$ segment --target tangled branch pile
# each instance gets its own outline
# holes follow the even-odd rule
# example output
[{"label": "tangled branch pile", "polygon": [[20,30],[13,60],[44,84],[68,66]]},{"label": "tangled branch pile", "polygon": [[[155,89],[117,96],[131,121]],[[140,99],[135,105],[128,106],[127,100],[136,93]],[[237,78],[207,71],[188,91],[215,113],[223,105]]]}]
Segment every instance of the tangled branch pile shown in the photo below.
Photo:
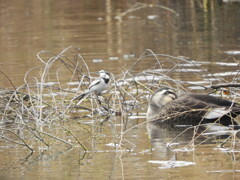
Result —
[{"label": "tangled branch pile", "polygon": [[[42,62],[42,67],[34,67],[27,72],[24,79],[25,84],[12,91],[2,91],[0,102],[1,118],[1,137],[5,140],[28,148],[31,152],[39,146],[48,147],[62,143],[72,147],[80,147],[85,151],[92,148],[87,143],[90,139],[95,138],[98,134],[94,126],[90,126],[82,123],[85,118],[91,119],[95,122],[99,122],[99,126],[104,122],[111,119],[118,118],[124,126],[120,129],[115,129],[113,135],[116,139],[121,140],[125,134],[138,125],[132,126],[129,119],[130,115],[135,115],[140,112],[144,114],[146,111],[149,95],[156,89],[160,87],[171,87],[180,91],[204,91],[210,93],[223,87],[230,87],[227,91],[224,89],[223,93],[228,92],[228,96],[237,101],[240,95],[239,90],[240,71],[239,70],[239,62],[233,59],[236,70],[222,73],[219,67],[219,73],[211,73],[211,69],[208,69],[210,63],[191,60],[183,57],[175,57],[163,54],[154,54],[151,50],[147,50],[127,69],[123,69],[121,74],[117,75],[111,74],[111,88],[104,95],[101,104],[91,95],[80,104],[70,100],[78,94],[86,89],[91,81],[91,73],[88,66],[81,54],[77,48],[70,47],[63,50],[60,54],[56,55],[43,51],[37,54],[38,60]],[[228,66],[221,62],[210,65],[216,67],[222,66],[225,71]],[[79,131],[85,136],[78,137]]]}]

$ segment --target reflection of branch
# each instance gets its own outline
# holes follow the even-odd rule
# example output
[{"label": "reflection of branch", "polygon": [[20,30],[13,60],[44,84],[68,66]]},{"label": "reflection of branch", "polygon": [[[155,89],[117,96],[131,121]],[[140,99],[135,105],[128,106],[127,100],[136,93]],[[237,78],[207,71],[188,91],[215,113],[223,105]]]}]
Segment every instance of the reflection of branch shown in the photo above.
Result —
[{"label": "reflection of branch", "polygon": [[136,3],[135,5],[126,11],[122,13],[118,16],[116,17],[119,19],[120,19],[130,13],[140,10],[144,8],[150,8],[157,7],[171,12],[178,16],[178,13],[172,9],[169,8],[165,6],[154,4],[140,3]]},{"label": "reflection of branch", "polygon": [[187,131],[190,129],[196,128],[194,127],[196,126],[193,126],[189,127],[184,130],[175,137],[171,142],[167,144],[167,148],[168,146],[169,150],[174,142],[175,141]]},{"label": "reflection of branch", "polygon": [[70,143],[69,142],[59,138],[53,135],[46,132],[41,131],[37,131],[40,133],[46,135],[50,137],[52,137],[52,138],[64,143],[69,145],[73,147],[74,145]]},{"label": "reflection of branch", "polygon": [[64,130],[68,132],[66,133],[69,133],[78,143],[84,150],[85,153],[87,150],[86,148],[80,141],[70,130],[66,129]]},{"label": "reflection of branch", "polygon": [[16,90],[16,89],[12,81],[11,80],[4,72],[0,71],[0,73],[2,73],[8,80],[11,84],[14,89]]},{"label": "reflection of branch", "polygon": [[9,132],[14,135],[22,141],[24,143],[20,143],[15,141],[8,138],[3,135],[2,138],[7,140],[13,143],[20,145],[25,146],[32,152],[33,152],[33,149],[27,144],[25,140],[15,133],[10,130],[6,129],[8,130],[4,129],[1,128],[1,130],[3,130]]}]

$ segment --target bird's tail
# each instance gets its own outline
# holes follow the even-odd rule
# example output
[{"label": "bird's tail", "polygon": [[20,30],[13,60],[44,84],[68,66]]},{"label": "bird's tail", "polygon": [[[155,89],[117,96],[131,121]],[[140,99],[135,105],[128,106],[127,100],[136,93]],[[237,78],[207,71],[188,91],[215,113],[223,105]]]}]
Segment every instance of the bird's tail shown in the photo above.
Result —
[{"label": "bird's tail", "polygon": [[81,103],[84,98],[89,94],[93,92],[89,90],[88,90],[75,97],[70,101],[73,101],[78,100],[77,105]]},{"label": "bird's tail", "polygon": [[83,93],[73,98],[72,101],[79,100],[79,101],[83,99],[87,94],[85,93]]}]

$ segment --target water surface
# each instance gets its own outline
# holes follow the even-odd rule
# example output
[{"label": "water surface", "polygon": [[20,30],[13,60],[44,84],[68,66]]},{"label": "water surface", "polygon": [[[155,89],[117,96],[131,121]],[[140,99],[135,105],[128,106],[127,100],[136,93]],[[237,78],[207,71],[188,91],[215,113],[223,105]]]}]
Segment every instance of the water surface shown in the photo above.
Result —
[{"label": "water surface", "polygon": [[[46,50],[54,54],[58,54],[64,49],[70,46],[78,47],[91,72],[106,69],[117,75],[128,68],[148,49],[157,54],[166,54],[192,60],[212,74],[205,74],[205,79],[199,79],[192,74],[206,72],[188,64],[182,64],[182,68],[175,69],[173,74],[175,79],[187,81],[194,88],[196,84],[208,84],[214,80],[213,73],[218,78],[222,78],[224,82],[239,78],[240,25],[239,21],[240,11],[240,3],[235,2],[209,1],[151,1],[154,5],[139,4],[135,1],[113,1],[109,0],[91,1],[87,0],[75,1],[0,1],[0,37],[1,71],[7,75],[15,86],[23,85],[23,78],[26,71],[31,68],[41,64],[35,56],[39,51]],[[227,178],[236,179],[240,178],[239,155],[238,149],[234,151],[222,148],[215,144],[208,143],[198,146],[194,149],[181,149],[181,147],[174,147],[175,151],[167,149],[166,143],[171,141],[168,132],[164,132],[164,137],[156,142],[156,150],[151,150],[152,146],[149,139],[144,118],[147,106],[145,105],[137,113],[128,119],[127,129],[138,125],[123,136],[124,145],[119,148],[115,147],[116,134],[125,130],[119,117],[112,117],[100,127],[95,118],[71,120],[68,125],[88,149],[85,155],[80,147],[70,148],[66,145],[58,142],[49,150],[40,143],[34,144],[35,152],[28,157],[29,152],[26,148],[0,140],[0,174],[1,179],[136,179],[200,179]],[[153,67],[156,61],[146,57],[134,71],[139,72]],[[82,129],[78,122],[82,123],[94,133],[94,138],[90,137]],[[11,83],[1,76],[0,86],[11,88]],[[165,66],[161,71],[167,71],[172,67]],[[61,127],[57,132],[62,133]],[[171,10],[162,7],[169,7]]]}]

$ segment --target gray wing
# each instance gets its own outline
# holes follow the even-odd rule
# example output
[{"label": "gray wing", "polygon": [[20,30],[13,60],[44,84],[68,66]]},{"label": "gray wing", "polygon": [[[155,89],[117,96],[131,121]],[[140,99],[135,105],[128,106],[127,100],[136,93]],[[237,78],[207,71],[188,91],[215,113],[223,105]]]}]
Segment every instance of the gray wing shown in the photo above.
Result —
[{"label": "gray wing", "polygon": [[80,100],[86,96],[87,95],[95,91],[96,89],[95,90],[96,85],[100,83],[102,81],[99,79],[97,80],[95,80],[89,85],[88,90],[87,90],[83,93],[82,93],[79,95],[73,98],[72,101],[76,100]]},{"label": "gray wing", "polygon": [[197,96],[194,94],[190,94],[186,95],[182,95],[173,101],[169,103],[159,110],[158,118],[155,123],[169,123],[185,125],[197,125],[205,123],[213,123],[217,122],[223,125],[227,126],[232,124],[237,125],[238,123],[231,118],[236,116],[237,113],[240,113],[240,109],[237,107],[238,111],[233,112],[236,107],[232,108],[226,105],[232,104],[232,102],[225,100],[209,96]]},{"label": "gray wing", "polygon": [[[169,123],[185,125],[198,125],[201,123],[212,123],[224,116],[230,113],[231,109],[228,109],[230,108],[224,106],[220,106],[213,102],[208,102],[208,99],[198,97],[196,99],[195,95],[190,94],[187,95],[183,95],[174,100],[163,107],[159,110],[158,118],[157,118],[156,122],[159,123]],[[225,125],[225,124],[229,125],[230,123],[232,124],[229,117],[228,117],[227,121],[229,122],[225,123],[220,123]],[[209,98],[209,96],[206,96],[206,98]]]},{"label": "gray wing", "polygon": [[93,88],[95,86],[101,82],[101,79],[96,79],[98,80],[95,80],[90,84],[88,88],[89,90]]}]

